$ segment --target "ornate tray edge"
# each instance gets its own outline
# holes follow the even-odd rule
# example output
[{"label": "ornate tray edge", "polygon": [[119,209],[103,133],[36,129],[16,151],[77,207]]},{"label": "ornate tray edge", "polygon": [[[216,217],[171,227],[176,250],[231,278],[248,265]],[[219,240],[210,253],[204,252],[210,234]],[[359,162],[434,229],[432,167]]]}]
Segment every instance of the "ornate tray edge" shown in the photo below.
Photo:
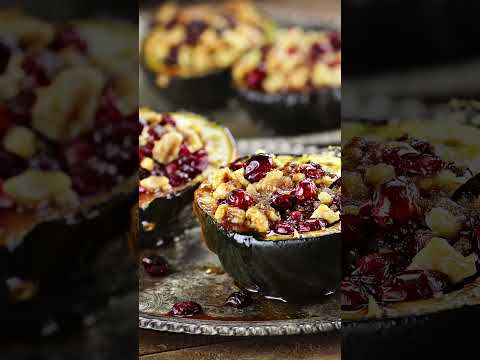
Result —
[{"label": "ornate tray edge", "polygon": [[341,330],[341,323],[340,319],[329,322],[313,320],[307,320],[303,321],[299,320],[260,322],[247,322],[243,325],[233,325],[229,322],[212,320],[179,319],[175,319],[164,317],[158,317],[141,314],[139,316],[139,327],[142,329],[180,333],[217,336],[274,336],[287,335],[316,334]]}]

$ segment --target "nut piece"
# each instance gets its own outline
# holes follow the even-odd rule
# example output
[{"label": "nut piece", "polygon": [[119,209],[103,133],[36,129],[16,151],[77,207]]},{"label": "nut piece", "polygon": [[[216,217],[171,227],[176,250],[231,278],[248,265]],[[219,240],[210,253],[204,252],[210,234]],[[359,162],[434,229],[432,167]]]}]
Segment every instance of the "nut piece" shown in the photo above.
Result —
[{"label": "nut piece", "polygon": [[5,135],[3,141],[3,145],[6,150],[21,157],[25,158],[29,158],[34,155],[36,146],[36,142],[35,135],[31,130],[25,127],[21,126],[15,126],[8,131]]},{"label": "nut piece", "polygon": [[242,225],[245,221],[246,215],[244,210],[237,208],[229,206],[226,204],[221,204],[217,209],[214,216],[217,221],[234,225]]},{"label": "nut piece", "polygon": [[323,204],[328,206],[332,204],[333,200],[333,197],[328,193],[323,191],[318,194],[318,200]]},{"label": "nut piece", "polygon": [[152,158],[146,157],[141,161],[140,166],[143,168],[149,171],[152,171],[154,168],[154,162]]},{"label": "nut piece", "polygon": [[408,269],[411,270],[420,269],[441,271],[447,275],[454,284],[462,281],[466,278],[475,274],[476,272],[476,258],[474,254],[465,257],[454,249],[444,238],[433,237],[429,242],[413,259],[411,264]]},{"label": "nut piece", "polygon": [[153,191],[154,191],[158,190],[162,192],[167,192],[172,190],[172,188],[167,177],[163,176],[150,176],[146,178],[145,178],[140,181],[140,186],[141,186],[148,190]]},{"label": "nut piece", "polygon": [[163,135],[159,141],[155,141],[154,147],[152,151],[154,159],[162,164],[167,164],[177,159],[183,139],[183,137],[180,133],[176,132],[170,132]]},{"label": "nut piece", "polygon": [[261,233],[266,233],[269,229],[269,222],[267,216],[258,208],[254,206],[249,208],[246,213],[247,225],[251,228]]},{"label": "nut piece", "polygon": [[375,165],[368,168],[365,175],[365,179],[367,183],[374,185],[379,185],[387,182],[395,177],[395,170],[393,166],[381,163]]},{"label": "nut piece", "polygon": [[457,237],[462,225],[458,218],[448,210],[443,208],[435,207],[427,214],[425,219],[428,227],[432,230],[433,234],[442,237],[451,239]]},{"label": "nut piece", "polygon": [[71,193],[71,180],[68,175],[60,171],[27,170],[17,176],[7,179],[4,183],[3,188],[6,194],[12,197],[19,204],[28,206],[37,205],[43,202],[47,202],[56,201],[61,202],[66,193]]},{"label": "nut piece", "polygon": [[213,198],[217,200],[222,200],[227,198],[232,191],[236,189],[236,187],[233,183],[229,182],[227,183],[223,183],[218,186],[213,193]]},{"label": "nut piece", "polygon": [[32,122],[33,128],[48,138],[60,142],[65,142],[85,133],[93,127],[94,116],[105,81],[103,75],[97,70],[87,66],[77,66],[79,67],[70,68],[60,73],[53,83],[47,87],[39,88],[37,92],[37,100],[33,107],[32,114]]},{"label": "nut piece", "polygon": [[190,152],[195,152],[203,148],[203,143],[200,137],[197,132],[191,129],[185,128],[181,128],[180,130],[184,135],[186,139],[187,146]]},{"label": "nut piece", "polygon": [[335,211],[331,210],[327,205],[321,204],[313,213],[310,218],[319,219],[323,219],[327,221],[330,224],[334,223],[340,220],[340,215],[339,211],[333,212]]}]

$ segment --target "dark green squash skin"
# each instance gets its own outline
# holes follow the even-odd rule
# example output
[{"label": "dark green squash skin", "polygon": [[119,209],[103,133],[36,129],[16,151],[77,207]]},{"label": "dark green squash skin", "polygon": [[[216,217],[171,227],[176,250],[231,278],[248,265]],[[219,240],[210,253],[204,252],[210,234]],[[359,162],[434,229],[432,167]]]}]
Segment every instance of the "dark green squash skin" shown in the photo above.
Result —
[{"label": "dark green squash skin", "polygon": [[250,114],[253,119],[257,119],[277,132],[283,134],[305,133],[330,129],[338,127],[340,119],[340,112],[341,88],[327,88],[309,93],[299,93],[271,95],[255,91],[237,88],[236,90],[237,96],[240,102]]},{"label": "dark green squash skin", "polygon": [[194,210],[200,223],[205,243],[210,250],[217,254],[226,272],[231,275],[238,285],[247,290],[258,292],[265,296],[284,299],[290,302],[305,302],[320,298],[337,290],[341,279],[341,233],[336,233],[314,238],[283,240],[259,240],[253,235],[245,235],[227,231],[197,205],[195,200]]},{"label": "dark green squash skin", "polygon": [[128,229],[130,221],[129,210],[133,205],[137,197],[136,192],[113,195],[109,200],[91,208],[86,211],[77,213],[73,216],[50,221],[43,222],[35,226],[22,240],[16,247],[10,248],[0,246],[0,262],[7,265],[2,267],[2,277],[20,277],[37,281],[44,287],[54,286],[67,277],[73,272],[77,271],[79,266],[86,267],[95,257],[99,250],[113,238],[123,233]]},{"label": "dark green squash skin", "polygon": [[216,109],[224,107],[230,98],[233,92],[230,83],[230,68],[198,77],[186,78],[172,78],[166,88],[160,88],[156,83],[156,75],[144,65],[144,72],[152,85],[157,89],[160,96],[173,106],[175,110],[179,108],[184,109],[201,111],[202,110]]},{"label": "dark green squash skin", "polygon": [[[154,199],[144,208],[140,207],[139,216],[140,224],[139,229],[139,247],[150,247],[155,244],[159,237],[166,232],[171,224],[178,219],[180,212],[192,202],[194,192],[200,183],[197,182],[192,184],[191,184],[185,189],[174,194],[170,197],[159,197]],[[143,228],[142,223],[144,221],[155,224],[155,228],[151,231],[147,231]]]}]

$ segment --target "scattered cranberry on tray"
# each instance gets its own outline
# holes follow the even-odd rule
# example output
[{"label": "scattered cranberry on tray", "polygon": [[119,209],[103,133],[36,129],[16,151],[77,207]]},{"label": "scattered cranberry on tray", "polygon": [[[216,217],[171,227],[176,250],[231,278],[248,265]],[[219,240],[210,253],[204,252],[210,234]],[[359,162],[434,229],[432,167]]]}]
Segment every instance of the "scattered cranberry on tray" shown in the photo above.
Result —
[{"label": "scattered cranberry on tray", "polygon": [[177,317],[191,317],[195,315],[198,315],[203,313],[203,309],[202,308],[198,303],[191,301],[184,301],[186,302],[181,302],[174,304],[170,312],[169,311],[169,315]]}]

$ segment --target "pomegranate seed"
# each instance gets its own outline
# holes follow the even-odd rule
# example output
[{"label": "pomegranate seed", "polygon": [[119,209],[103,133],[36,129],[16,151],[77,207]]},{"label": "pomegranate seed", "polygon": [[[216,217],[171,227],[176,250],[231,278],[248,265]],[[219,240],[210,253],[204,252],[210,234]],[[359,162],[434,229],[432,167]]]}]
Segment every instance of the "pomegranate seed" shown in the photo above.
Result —
[{"label": "pomegranate seed", "polygon": [[383,184],[382,184],[379,190],[375,191],[374,196],[372,214],[376,222],[381,225],[391,224],[395,222],[401,223],[405,223],[417,216],[419,212],[419,204],[418,206],[419,194],[418,189],[414,183],[405,177],[400,177]]},{"label": "pomegranate seed", "polygon": [[341,309],[349,311],[358,310],[368,304],[368,299],[365,293],[362,289],[359,284],[348,278],[342,281],[340,285],[341,292],[340,293],[340,297]]},{"label": "pomegranate seed", "polygon": [[245,167],[245,162],[242,160],[238,160],[230,164],[229,168],[234,171]]},{"label": "pomegranate seed", "polygon": [[353,275],[362,277],[364,280],[368,278],[371,279],[367,282],[381,283],[398,272],[404,270],[407,265],[404,257],[393,253],[374,253],[361,257],[356,264],[356,270],[351,274]]},{"label": "pomegranate seed", "polygon": [[147,273],[152,276],[158,277],[161,276],[165,276],[169,271],[169,266],[167,262],[164,258],[160,256],[152,255],[153,256],[146,257],[142,259],[142,264],[145,271]]},{"label": "pomegranate seed", "polygon": [[316,164],[313,163],[309,164],[304,164],[300,166],[299,171],[304,174],[305,174],[305,176],[311,179],[318,179],[323,177],[327,174],[323,169],[320,164]]},{"label": "pomegranate seed", "polygon": [[186,302],[181,302],[174,304],[169,314],[172,316],[179,317],[189,317],[203,313],[203,309],[202,308],[198,303],[191,301],[184,301]]},{"label": "pomegranate seed", "polygon": [[174,66],[178,64],[179,47],[177,46],[175,46],[171,48],[167,56],[164,60],[164,63],[165,65]]},{"label": "pomegranate seed", "polygon": [[447,275],[437,271],[421,270],[408,270],[397,275],[387,284],[381,286],[380,300],[383,302],[391,302],[414,301],[431,298],[436,295],[442,293],[450,287],[450,282]]},{"label": "pomegranate seed", "polygon": [[163,114],[162,118],[161,125],[166,125],[168,124],[174,126],[172,127],[176,127],[176,122],[173,117],[169,114]]},{"label": "pomegranate seed", "polygon": [[300,201],[305,201],[315,199],[317,196],[317,188],[314,182],[308,179],[305,179],[298,184],[296,189],[295,192],[295,197]]},{"label": "pomegranate seed", "polygon": [[244,80],[248,88],[254,90],[258,91],[262,91],[263,89],[263,82],[267,75],[265,69],[262,67],[256,67],[258,68],[252,70],[245,75],[245,80]]},{"label": "pomegranate seed", "polygon": [[207,28],[208,27],[206,23],[202,21],[197,20],[193,20],[186,25],[186,37],[185,42],[190,45],[195,45],[202,34]]},{"label": "pomegranate seed", "polygon": [[316,62],[326,53],[330,50],[330,46],[324,43],[314,43],[311,48],[310,51],[310,59],[312,62]]},{"label": "pomegranate seed", "polygon": [[334,32],[330,34],[330,42],[332,46],[336,51],[340,51],[341,49],[341,34],[338,32]]},{"label": "pomegranate seed", "polygon": [[70,47],[75,49],[85,54],[88,50],[88,46],[86,41],[82,38],[80,33],[72,26],[67,26],[57,30],[55,37],[53,41],[50,46],[51,49],[55,51],[59,51],[65,48]]},{"label": "pomegranate seed", "polygon": [[300,211],[293,211],[289,213],[287,217],[288,221],[290,221],[297,224],[303,220],[304,216],[302,212]]},{"label": "pomegranate seed", "polygon": [[271,203],[272,207],[277,208],[275,209],[285,210],[289,209],[293,206],[293,202],[292,191],[280,190],[276,190],[272,196],[272,201]]},{"label": "pomegranate seed", "polygon": [[281,235],[288,235],[293,234],[295,230],[293,226],[289,223],[285,222],[279,222],[275,224],[274,228],[274,232]]},{"label": "pomegranate seed", "polygon": [[225,299],[224,306],[234,307],[235,308],[241,309],[250,306],[253,302],[251,295],[244,291],[233,292],[226,300]]},{"label": "pomegranate seed", "polygon": [[319,219],[308,219],[299,224],[299,232],[307,232],[320,230],[326,227],[326,223],[323,220]]},{"label": "pomegranate seed", "polygon": [[250,207],[255,204],[254,200],[246,191],[241,189],[237,189],[237,190],[232,191],[227,200],[227,204],[231,205],[231,206],[246,210]]},{"label": "pomegranate seed", "polygon": [[264,178],[268,172],[272,169],[273,165],[273,161],[271,155],[262,154],[258,154],[253,156],[246,162],[245,173],[245,178],[251,182],[257,182]]}]

